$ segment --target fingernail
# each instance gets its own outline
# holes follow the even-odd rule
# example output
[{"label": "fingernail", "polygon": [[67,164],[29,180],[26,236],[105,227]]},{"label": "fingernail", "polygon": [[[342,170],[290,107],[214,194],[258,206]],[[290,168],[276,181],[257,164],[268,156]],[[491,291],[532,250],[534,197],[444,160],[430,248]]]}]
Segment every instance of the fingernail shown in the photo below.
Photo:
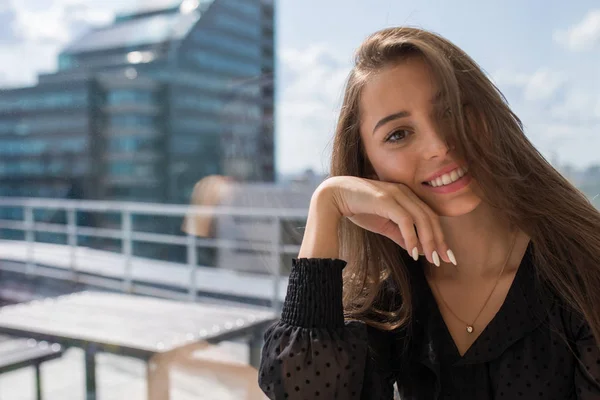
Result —
[{"label": "fingernail", "polygon": [[414,247],[412,250],[412,258],[416,261],[418,261],[419,255],[419,253],[417,247]]},{"label": "fingernail", "polygon": [[432,257],[434,264],[438,267],[440,267],[440,261],[439,256],[437,252],[438,251],[433,251],[432,256]]},{"label": "fingernail", "polygon": [[447,252],[448,257],[455,266],[457,265],[457,262],[455,256],[452,251],[452,250],[449,249]]}]

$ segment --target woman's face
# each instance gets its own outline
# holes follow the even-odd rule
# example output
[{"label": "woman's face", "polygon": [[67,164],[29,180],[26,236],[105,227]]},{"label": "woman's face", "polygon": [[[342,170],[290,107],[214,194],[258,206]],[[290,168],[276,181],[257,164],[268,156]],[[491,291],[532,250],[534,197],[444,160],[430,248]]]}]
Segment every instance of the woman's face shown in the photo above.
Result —
[{"label": "woman's face", "polygon": [[[440,216],[457,216],[472,212],[481,202],[481,198],[474,193],[476,182],[472,180],[468,172],[461,177],[466,166],[456,159],[442,139],[441,131],[444,127],[444,107],[436,102],[437,87],[426,63],[418,57],[412,57],[394,66],[386,68],[370,78],[363,90],[360,101],[361,113],[360,132],[367,156],[376,174],[372,178],[388,182],[402,183],[410,188]],[[436,182],[430,181],[437,176]]]}]

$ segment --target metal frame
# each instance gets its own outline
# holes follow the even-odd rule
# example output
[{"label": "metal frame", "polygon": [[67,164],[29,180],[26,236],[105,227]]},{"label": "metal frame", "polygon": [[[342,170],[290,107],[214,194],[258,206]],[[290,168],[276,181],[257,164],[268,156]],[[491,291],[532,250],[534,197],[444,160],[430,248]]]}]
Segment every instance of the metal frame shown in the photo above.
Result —
[{"label": "metal frame", "polygon": [[[187,253],[187,264],[190,276],[188,291],[188,300],[195,301],[197,294],[195,283],[196,270],[198,266],[197,257],[197,247],[249,250],[260,251],[270,253],[269,272],[273,279],[273,292],[271,303],[273,310],[279,311],[281,306],[278,294],[280,289],[281,267],[281,256],[285,254],[298,254],[299,245],[283,245],[281,235],[281,221],[307,218],[308,209],[265,209],[197,206],[108,201],[64,200],[33,198],[12,198],[0,197],[0,207],[21,207],[24,211],[24,221],[0,220],[0,228],[4,228],[24,231],[28,254],[26,266],[26,274],[35,275],[37,268],[34,261],[35,243],[35,232],[42,232],[66,234],[67,244],[70,248],[70,263],[72,279],[78,280],[76,252],[79,236],[85,236],[116,239],[122,241],[121,252],[125,259],[125,271],[122,280],[122,292],[131,293],[134,289],[131,266],[133,256],[132,249],[134,242],[160,243],[185,246]],[[216,216],[222,215],[263,218],[268,217],[273,225],[273,236],[267,244],[252,243],[223,239],[210,239],[196,237],[193,232],[194,224],[190,224],[191,231],[185,236],[134,231],[132,225],[133,215],[175,216],[173,217]],[[121,217],[121,229],[90,228],[77,225],[77,214],[82,211],[109,213],[119,213]],[[34,211],[39,209],[65,211],[67,215],[67,224],[59,224],[36,222],[34,218]]]},{"label": "metal frame", "polygon": [[[0,374],[14,371],[23,368],[33,366],[35,371],[35,391],[37,400],[42,400],[42,382],[41,365],[46,362],[57,359],[63,356],[64,352],[63,348],[57,344],[50,345],[46,342],[41,342],[34,345],[28,345],[15,349],[18,351],[5,355],[9,358],[3,360],[0,369]],[[34,348],[38,349],[33,355],[29,352]]]},{"label": "metal frame", "polygon": [[[31,340],[55,343],[62,345],[60,353],[65,349],[73,347],[82,349],[84,353],[85,385],[86,396],[87,400],[95,400],[97,396],[97,372],[96,355],[103,352],[131,357],[144,361],[146,365],[146,369],[149,400],[162,400],[169,399],[168,389],[169,375],[169,366],[174,356],[181,354],[191,354],[196,350],[228,340],[246,339],[249,347],[249,364],[255,368],[259,367],[262,344],[262,334],[276,318],[247,323],[241,327],[224,326],[219,333],[205,339],[201,336],[195,341],[166,352],[146,350],[127,346],[109,344],[73,338],[65,335],[35,332],[21,328],[16,328],[0,326],[1,333],[17,337],[25,337]],[[41,394],[41,381],[38,377],[36,390]],[[59,357],[59,355],[50,355],[48,360]]]}]

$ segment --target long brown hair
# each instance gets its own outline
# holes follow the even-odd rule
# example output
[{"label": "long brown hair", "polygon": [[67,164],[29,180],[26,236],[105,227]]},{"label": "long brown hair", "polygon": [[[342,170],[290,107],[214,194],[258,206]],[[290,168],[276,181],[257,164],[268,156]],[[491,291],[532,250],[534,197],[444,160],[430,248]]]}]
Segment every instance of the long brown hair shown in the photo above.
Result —
[{"label": "long brown hair", "polygon": [[[507,219],[528,234],[534,246],[533,260],[539,278],[548,284],[563,300],[587,320],[598,343],[600,343],[600,213],[583,194],[549,164],[525,136],[521,121],[510,109],[503,95],[469,56],[452,43],[436,34],[416,28],[400,27],[381,30],[368,37],[357,50],[354,67],[348,78],[333,145],[331,176],[350,176],[367,177],[372,171],[361,142],[359,129],[360,113],[359,102],[362,90],[371,75],[385,67],[415,56],[421,57],[430,66],[441,92],[442,100],[452,113],[441,134],[448,145],[453,147],[456,157],[465,161],[482,190],[484,199],[503,213]],[[344,271],[344,307],[347,318],[358,319],[378,328],[389,330],[405,325],[410,319],[412,308],[409,284],[405,265],[413,260],[392,241],[344,221],[340,229],[341,257],[348,263]],[[403,300],[385,309],[377,306],[386,279],[391,279]]]}]

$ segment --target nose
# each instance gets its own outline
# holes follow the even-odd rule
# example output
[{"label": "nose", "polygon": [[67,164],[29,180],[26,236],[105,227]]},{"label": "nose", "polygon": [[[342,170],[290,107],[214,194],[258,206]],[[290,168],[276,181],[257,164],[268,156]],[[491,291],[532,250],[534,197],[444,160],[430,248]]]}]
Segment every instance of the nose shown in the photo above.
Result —
[{"label": "nose", "polygon": [[437,128],[432,124],[424,128],[421,135],[422,141],[421,147],[422,149],[422,154],[425,159],[430,159],[436,157],[444,158],[448,154],[450,150],[448,145],[439,132],[438,128]]}]

